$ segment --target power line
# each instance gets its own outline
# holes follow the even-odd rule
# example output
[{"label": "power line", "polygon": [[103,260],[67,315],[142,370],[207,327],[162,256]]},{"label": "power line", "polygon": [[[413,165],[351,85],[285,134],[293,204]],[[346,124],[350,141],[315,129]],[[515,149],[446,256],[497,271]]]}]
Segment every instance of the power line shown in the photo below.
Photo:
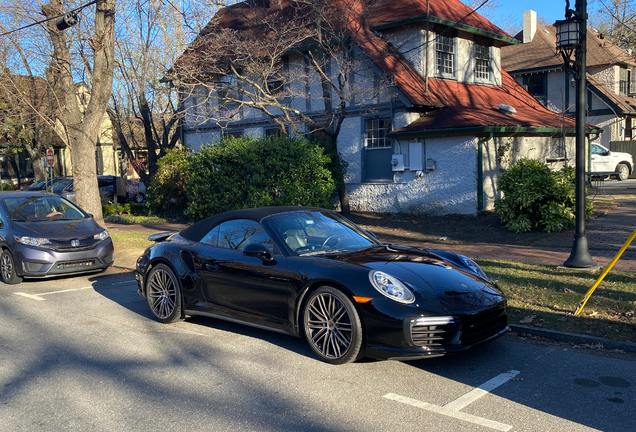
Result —
[{"label": "power line", "polygon": [[81,6],[63,14],[38,21],[10,31],[0,34],[0,37],[8,35],[31,27],[37,25],[53,20],[55,20],[61,17],[65,17],[67,14],[71,14],[80,11],[85,8],[92,5],[96,3],[101,0],[94,0]]}]

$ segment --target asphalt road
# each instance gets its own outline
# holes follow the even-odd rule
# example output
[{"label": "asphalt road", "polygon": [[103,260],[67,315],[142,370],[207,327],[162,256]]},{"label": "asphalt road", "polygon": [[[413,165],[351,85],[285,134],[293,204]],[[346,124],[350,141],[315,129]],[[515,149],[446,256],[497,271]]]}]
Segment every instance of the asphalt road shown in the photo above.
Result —
[{"label": "asphalt road", "polygon": [[484,431],[503,430],[526,431],[580,431],[599,430],[613,432],[633,430],[636,413],[636,355],[611,353],[508,336],[463,354],[418,362],[368,361],[335,367],[316,361],[304,340],[202,317],[166,326],[152,320],[144,300],[137,295],[133,274],[112,269],[100,275],[24,283],[12,286],[0,284],[0,431],[290,431]]}]

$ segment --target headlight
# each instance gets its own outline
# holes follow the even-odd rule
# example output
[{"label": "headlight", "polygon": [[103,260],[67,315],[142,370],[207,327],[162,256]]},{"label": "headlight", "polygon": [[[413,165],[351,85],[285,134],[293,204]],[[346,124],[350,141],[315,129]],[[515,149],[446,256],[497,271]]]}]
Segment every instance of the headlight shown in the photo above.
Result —
[{"label": "headlight", "polygon": [[49,244],[52,242],[48,239],[42,238],[34,238],[25,236],[21,237],[14,237],[16,242],[27,245],[34,246],[39,246]]},{"label": "headlight", "polygon": [[487,280],[491,280],[480,267],[476,262],[466,256],[460,255],[460,257],[465,265],[471,269],[474,273]]},{"label": "headlight", "polygon": [[103,240],[109,237],[109,234],[107,230],[105,230],[96,235],[95,233],[94,238],[96,240]]},{"label": "headlight", "polygon": [[403,284],[396,278],[386,273],[379,271],[371,271],[369,274],[369,278],[375,289],[385,296],[395,301],[406,304],[413,303],[415,299],[414,294]]}]

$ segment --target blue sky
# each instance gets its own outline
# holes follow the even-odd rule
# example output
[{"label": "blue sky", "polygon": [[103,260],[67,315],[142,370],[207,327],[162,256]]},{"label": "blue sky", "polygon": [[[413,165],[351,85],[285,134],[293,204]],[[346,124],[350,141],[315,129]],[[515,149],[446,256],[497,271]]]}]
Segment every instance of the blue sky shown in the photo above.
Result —
[{"label": "blue sky", "polygon": [[[495,11],[488,13],[492,22],[505,30],[511,25],[517,30],[521,30],[522,22],[523,12],[527,10],[533,10],[537,12],[537,16],[551,23],[555,21],[564,19],[565,13],[565,0],[534,0],[530,1],[520,0],[499,0],[500,7]],[[587,0],[588,8],[588,15],[592,14],[599,3],[593,0]],[[576,0],[570,0],[570,7],[574,10]]]}]

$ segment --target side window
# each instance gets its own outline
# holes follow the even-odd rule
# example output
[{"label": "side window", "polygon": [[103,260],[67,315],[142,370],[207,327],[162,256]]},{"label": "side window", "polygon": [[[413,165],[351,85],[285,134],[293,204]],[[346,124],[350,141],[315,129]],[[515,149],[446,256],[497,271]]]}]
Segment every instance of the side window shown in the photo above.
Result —
[{"label": "side window", "polygon": [[259,223],[249,220],[238,219],[225,222],[219,225],[218,238],[218,247],[242,250],[247,245],[251,243],[259,243],[265,245],[271,253],[274,249],[272,241],[262,228]]},{"label": "side window", "polygon": [[202,243],[208,244],[213,246],[217,246],[218,238],[219,231],[220,225],[217,225],[217,226],[208,232],[200,241]]}]

